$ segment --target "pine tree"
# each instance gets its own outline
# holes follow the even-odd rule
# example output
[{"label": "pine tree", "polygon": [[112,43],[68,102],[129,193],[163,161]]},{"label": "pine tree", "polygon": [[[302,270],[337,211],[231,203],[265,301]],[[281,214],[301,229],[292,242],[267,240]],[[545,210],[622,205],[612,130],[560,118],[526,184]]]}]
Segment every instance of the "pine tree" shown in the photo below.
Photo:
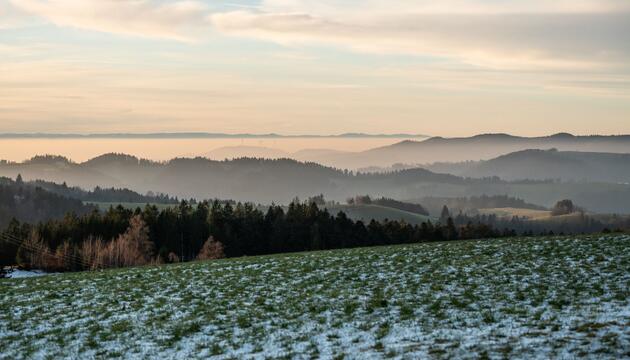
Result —
[{"label": "pine tree", "polygon": [[445,204],[441,212],[440,221],[442,224],[446,224],[449,218],[451,218],[451,215],[449,210],[447,206]]},{"label": "pine tree", "polygon": [[458,235],[458,232],[453,220],[451,217],[448,217],[446,223],[445,234],[445,238],[448,240],[453,240],[457,239]]}]

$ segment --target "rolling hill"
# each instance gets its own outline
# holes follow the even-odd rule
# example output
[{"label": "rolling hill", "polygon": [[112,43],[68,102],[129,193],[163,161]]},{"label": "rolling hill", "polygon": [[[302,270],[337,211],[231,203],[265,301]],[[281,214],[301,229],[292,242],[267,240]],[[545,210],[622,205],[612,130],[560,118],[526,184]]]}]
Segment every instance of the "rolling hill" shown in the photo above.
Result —
[{"label": "rolling hill", "polygon": [[353,169],[374,166],[387,167],[397,163],[408,164],[423,164],[439,162],[454,162],[486,160],[510,153],[530,149],[546,149],[555,148],[562,151],[600,152],[621,153],[630,153],[630,135],[616,136],[575,136],[570,134],[562,133],[543,137],[521,137],[504,134],[486,134],[461,138],[450,138],[434,137],[421,141],[407,140],[388,146],[373,149],[362,152],[345,154],[338,154],[320,159],[311,159],[323,164],[336,167]]},{"label": "rolling hill", "polygon": [[489,215],[493,214],[501,218],[511,218],[516,216],[520,218],[531,220],[536,220],[547,219],[551,218],[551,211],[547,210],[538,210],[518,208],[487,208],[477,210],[478,213],[482,215]]},{"label": "rolling hill", "polygon": [[85,205],[80,200],[63,196],[49,191],[41,187],[31,184],[0,177],[0,230],[3,230],[10,222],[14,218],[20,221],[34,223],[51,219],[59,219],[64,217],[68,213],[72,213],[80,215],[88,213],[96,208],[90,205]]},{"label": "rolling hill", "polygon": [[374,204],[367,205],[348,205],[326,206],[331,214],[335,214],[339,212],[343,212],[351,219],[357,221],[359,220],[368,223],[373,219],[377,221],[382,221],[386,219],[391,220],[403,220],[407,223],[414,225],[419,225],[428,220],[435,221],[435,217],[426,216],[411,212]]},{"label": "rolling hill", "polygon": [[426,167],[430,170],[455,174],[460,176],[477,177],[497,176],[507,180],[530,179],[534,180],[551,179],[559,179],[565,181],[586,181],[595,182],[630,183],[630,154],[566,151],[529,149],[508,154],[486,161],[458,163],[446,163],[436,164]]},{"label": "rolling hill", "polygon": [[296,197],[305,198],[318,194],[324,194],[326,199],[344,202],[346,198],[361,194],[396,199],[417,199],[428,196],[441,197],[458,197],[488,195],[507,195],[522,199],[529,203],[550,207],[558,200],[568,198],[594,212],[630,213],[630,185],[598,183],[567,183],[544,181],[504,181],[497,178],[485,179],[466,178],[448,174],[442,174],[419,168],[402,170],[389,173],[359,174],[311,163],[306,163],[288,159],[270,160],[245,158],[226,161],[215,161],[203,158],[179,158],[166,162],[154,162],[120,154],[107,154],[83,163],[75,163],[56,157],[47,157],[21,163],[0,162],[0,175],[14,178],[21,173],[25,180],[43,179],[89,189],[99,186],[103,188],[111,187],[126,188],[141,193],[152,191],[182,198],[210,199],[217,198],[266,204],[275,203],[286,204]]}]

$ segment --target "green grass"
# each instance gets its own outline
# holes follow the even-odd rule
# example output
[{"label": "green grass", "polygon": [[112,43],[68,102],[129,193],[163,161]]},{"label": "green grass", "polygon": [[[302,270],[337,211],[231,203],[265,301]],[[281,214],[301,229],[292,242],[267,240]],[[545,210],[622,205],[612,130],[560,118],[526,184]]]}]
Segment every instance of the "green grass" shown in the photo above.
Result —
[{"label": "green grass", "polygon": [[25,279],[0,280],[0,359],[45,358],[239,358],[253,356],[257,358],[401,358],[559,358],[622,358],[630,355],[630,236],[597,236],[501,239],[451,242],[291,254],[95,272],[54,275]]}]

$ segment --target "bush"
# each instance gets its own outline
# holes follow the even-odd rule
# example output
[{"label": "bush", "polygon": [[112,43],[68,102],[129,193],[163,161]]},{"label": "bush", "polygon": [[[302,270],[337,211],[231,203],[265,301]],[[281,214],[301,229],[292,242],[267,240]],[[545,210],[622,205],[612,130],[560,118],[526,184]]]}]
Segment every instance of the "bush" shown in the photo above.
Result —
[{"label": "bush", "polygon": [[558,201],[552,210],[552,216],[558,216],[571,214],[582,210],[579,207],[575,206],[572,200],[565,199],[565,200]]},{"label": "bush", "polygon": [[176,254],[174,252],[170,252],[167,257],[167,262],[170,263],[179,263],[180,261],[180,257]]},{"label": "bush", "polygon": [[209,260],[225,258],[224,247],[222,243],[218,241],[215,241],[212,235],[204,244],[201,249],[197,257],[198,260]]}]

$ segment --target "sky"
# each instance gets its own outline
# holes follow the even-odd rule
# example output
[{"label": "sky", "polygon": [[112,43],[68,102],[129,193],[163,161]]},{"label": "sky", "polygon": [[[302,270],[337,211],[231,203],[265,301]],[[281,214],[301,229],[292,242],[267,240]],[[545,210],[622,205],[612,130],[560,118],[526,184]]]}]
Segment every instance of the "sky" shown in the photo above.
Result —
[{"label": "sky", "polygon": [[329,134],[349,132],[424,134],[446,136],[463,136],[497,131],[529,136],[560,132],[609,134],[630,133],[630,0],[319,0],[0,0],[0,132],[100,133],[109,132],[181,132],[196,131],[238,133]]}]

